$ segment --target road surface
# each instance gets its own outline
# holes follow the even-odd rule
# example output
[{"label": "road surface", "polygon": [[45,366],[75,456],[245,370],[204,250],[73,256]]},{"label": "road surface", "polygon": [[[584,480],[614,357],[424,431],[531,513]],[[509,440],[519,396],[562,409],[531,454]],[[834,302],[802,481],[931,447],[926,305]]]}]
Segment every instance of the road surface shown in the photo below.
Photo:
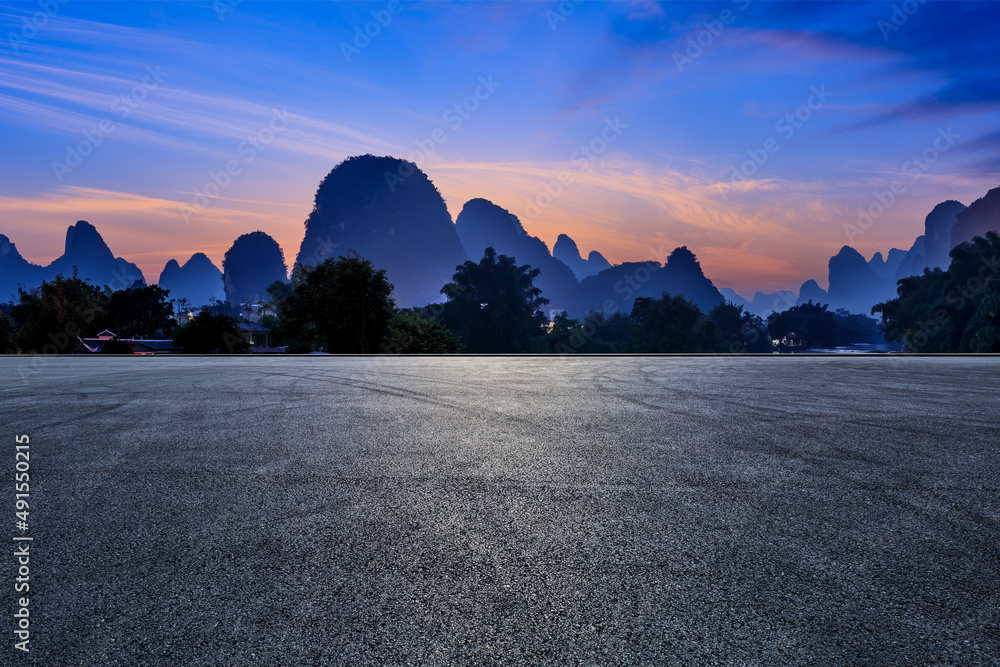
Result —
[{"label": "road surface", "polygon": [[[0,428],[8,471],[14,470],[14,435],[30,435],[31,527],[22,534],[14,526],[13,488],[3,491],[7,516],[0,538],[31,535],[30,655],[15,650],[10,613],[5,611],[5,664],[77,665],[426,664],[997,664],[1000,660],[1000,359],[879,357],[341,358],[134,358],[0,359]],[[3,610],[15,610],[15,559],[4,558]]]}]

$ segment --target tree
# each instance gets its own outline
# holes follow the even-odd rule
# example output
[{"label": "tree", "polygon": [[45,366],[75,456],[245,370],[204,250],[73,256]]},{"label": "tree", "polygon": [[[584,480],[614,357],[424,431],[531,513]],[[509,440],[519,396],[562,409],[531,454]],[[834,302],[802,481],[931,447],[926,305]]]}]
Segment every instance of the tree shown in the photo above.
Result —
[{"label": "tree", "polygon": [[249,346],[238,330],[236,320],[228,315],[220,315],[204,310],[178,329],[173,336],[173,345],[184,354],[235,354],[249,352]]},{"label": "tree", "polygon": [[991,230],[983,237],[977,237],[952,249],[950,253],[951,261],[947,271],[925,269],[923,275],[904,278],[897,282],[897,298],[876,305],[871,312],[882,314],[886,340],[903,341],[905,349],[916,352],[1000,352],[1000,235]]},{"label": "tree", "polygon": [[461,349],[461,340],[437,320],[423,317],[417,312],[408,310],[397,313],[390,322],[386,338],[382,346],[382,351],[391,354],[433,354],[456,353]]},{"label": "tree", "polygon": [[829,312],[826,304],[814,304],[810,299],[808,303],[793,307],[781,313],[775,313],[770,316],[768,323],[768,333],[772,339],[783,340],[794,333],[801,342],[803,347],[834,347],[837,342],[837,321],[834,313]]},{"label": "tree", "polygon": [[181,324],[187,321],[189,312],[191,311],[192,305],[188,299],[184,298],[179,298],[177,299],[172,299],[170,303],[173,309],[173,316],[176,323]]},{"label": "tree", "polygon": [[629,318],[624,313],[617,311],[607,316],[601,311],[592,310],[587,313],[583,323],[586,333],[588,323],[592,323],[594,328],[595,351],[600,352],[620,353],[629,351],[631,344],[631,324]]},{"label": "tree", "polygon": [[725,350],[726,344],[719,338],[717,325],[703,316],[699,308],[691,302],[679,296],[673,297],[664,291],[660,298],[639,297],[635,299],[630,317],[632,323],[633,341],[633,350],[637,352],[676,353],[720,352]]},{"label": "tree", "polygon": [[283,321],[282,332],[290,331],[312,345],[324,345],[328,352],[350,354],[371,354],[379,351],[396,307],[392,298],[393,286],[388,281],[384,270],[376,270],[370,261],[351,251],[348,255],[328,259],[313,266],[297,265],[292,274],[292,294],[279,294]]},{"label": "tree", "polygon": [[457,267],[452,281],[444,286],[441,291],[448,299],[444,307],[443,320],[447,327],[459,335],[467,351],[481,353],[512,353],[524,351],[531,346],[532,340],[543,335],[546,318],[541,310],[548,302],[533,283],[541,271],[526,265],[518,266],[514,258],[497,254],[493,248],[487,248],[480,263],[468,261]]},{"label": "tree", "polygon": [[12,318],[4,312],[0,311],[0,354],[6,354],[14,351],[14,338],[16,331],[16,326]]},{"label": "tree", "polygon": [[837,322],[836,335],[836,345],[841,346],[847,346],[857,344],[875,344],[885,340],[879,329],[877,320],[862,314],[851,313],[845,309],[838,309],[834,314]]},{"label": "tree", "polygon": [[29,292],[19,289],[19,299],[11,314],[18,327],[14,342],[22,351],[49,354],[68,354],[73,352],[78,337],[86,336],[90,330],[103,328],[106,313],[104,307],[110,296],[110,291],[106,292],[75,275],[69,279],[58,274],[52,281],[45,281],[36,289]]},{"label": "tree", "polygon": [[728,352],[771,352],[771,346],[766,327],[760,317],[730,302],[717,305],[707,316],[719,327],[719,335],[723,340],[728,342]]},{"label": "tree", "polygon": [[155,285],[150,286],[132,287],[112,293],[107,308],[106,327],[122,338],[168,338],[174,329],[173,308],[168,298],[169,292]]},{"label": "tree", "polygon": [[589,341],[580,320],[570,318],[563,313],[555,315],[552,327],[546,337],[547,343],[550,351],[563,354],[570,353],[580,353]]},{"label": "tree", "polygon": [[569,317],[562,313],[555,316],[551,329],[546,337],[548,351],[563,354],[621,352],[627,350],[630,343],[628,319],[620,313],[615,313],[608,317],[601,311],[590,310],[582,321]]}]

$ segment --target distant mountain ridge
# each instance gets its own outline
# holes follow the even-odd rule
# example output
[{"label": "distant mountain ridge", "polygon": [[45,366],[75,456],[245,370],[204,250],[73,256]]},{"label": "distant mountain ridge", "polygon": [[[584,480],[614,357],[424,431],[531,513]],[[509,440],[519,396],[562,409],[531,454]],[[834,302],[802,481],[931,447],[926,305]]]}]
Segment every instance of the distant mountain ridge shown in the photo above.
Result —
[{"label": "distant mountain ridge", "polygon": [[577,281],[573,271],[562,262],[552,256],[546,244],[541,239],[528,235],[517,216],[485,199],[475,198],[465,204],[455,223],[455,229],[462,244],[469,257],[477,260],[483,257],[486,248],[493,247],[497,253],[515,258],[518,264],[527,264],[540,271],[535,283],[550,302],[549,306],[554,309],[564,309],[570,291],[576,287]]},{"label": "distant mountain ridge", "polygon": [[574,273],[578,281],[612,267],[610,263],[596,250],[591,251],[586,260],[582,257],[575,241],[566,234],[560,234],[552,250],[552,256],[567,265]]},{"label": "distant mountain ridge", "polygon": [[722,294],[704,274],[695,256],[685,247],[679,247],[673,251],[662,265],[656,262],[633,262],[618,264],[585,279],[579,283],[570,296],[566,310],[571,317],[583,318],[589,310],[603,311],[607,314],[621,312],[627,315],[631,312],[635,299],[639,297],[659,298],[665,291],[673,296],[682,296],[696,305],[706,314],[724,301]]},{"label": "distant mountain ridge", "polygon": [[[907,251],[892,247],[884,258],[881,252],[876,252],[868,262],[852,247],[845,245],[828,263],[828,290],[822,290],[814,279],[803,283],[796,298],[797,305],[811,301],[829,305],[832,310],[843,308],[851,312],[870,315],[872,305],[896,297],[896,282],[901,278],[921,274],[924,270],[947,269],[950,263],[950,251],[958,245],[990,231],[1000,231],[1000,187],[990,190],[986,195],[968,207],[953,199],[938,203],[924,219],[923,234],[918,235]],[[751,311],[765,318],[769,309],[758,303],[758,295],[765,301],[768,295],[757,294],[749,304],[732,290],[724,288],[723,292],[728,300],[738,305],[746,304]]]},{"label": "distant mountain ridge", "polygon": [[982,198],[975,201],[967,208],[955,214],[955,223],[951,230],[950,243],[952,248],[977,236],[984,236],[987,231],[1000,231],[1000,187],[989,190]]},{"label": "distant mountain ridge", "polygon": [[79,278],[89,280],[95,285],[108,286],[115,290],[125,289],[136,283],[145,284],[145,279],[140,269],[134,264],[114,255],[94,226],[82,219],[67,229],[63,254],[45,268],[25,261],[8,237],[0,234],[0,300],[16,299],[18,286],[31,290],[45,280],[50,280],[57,275],[72,276],[75,270]]},{"label": "distant mountain ridge", "polygon": [[210,304],[214,300],[224,301],[226,296],[224,288],[222,271],[214,265],[205,253],[194,253],[182,266],[174,259],[169,260],[159,276],[158,284],[161,288],[169,290],[171,299],[185,299],[194,307]]},{"label": "distant mountain ridge", "polygon": [[[925,218],[922,232],[907,251],[895,248],[867,259],[847,244],[827,263],[828,289],[822,289],[816,280],[807,280],[795,291],[757,292],[748,302],[729,288],[718,289],[704,273],[694,254],[685,246],[675,249],[665,264],[632,262],[612,266],[596,249],[584,260],[574,239],[561,233],[551,251],[540,238],[530,235],[515,215],[482,197],[468,200],[454,223],[437,188],[415,164],[397,158],[362,155],[341,161],[320,183],[296,261],[307,266],[353,250],[387,271],[398,306],[421,306],[444,299],[439,289],[451,279],[457,266],[468,259],[478,260],[487,246],[541,270],[537,283],[552,307],[580,318],[590,309],[629,311],[636,296],[657,297],[664,292],[688,298],[705,312],[726,299],[762,316],[810,301],[867,315],[875,303],[895,297],[897,279],[949,264],[948,252],[955,246],[989,230],[1000,230],[1000,186],[966,207],[955,199],[939,203]],[[195,253],[183,264],[170,259],[159,276],[161,286],[197,307],[223,295],[231,301],[267,300],[266,285],[288,277],[282,250],[271,237],[259,231],[241,236],[226,254],[222,272],[202,253]],[[58,274],[69,276],[76,270],[81,278],[119,290],[146,280],[137,266],[113,254],[93,224],[82,220],[67,228],[63,254],[46,267],[26,261],[10,238],[0,233],[0,300],[16,299],[18,286],[29,290]]]}]

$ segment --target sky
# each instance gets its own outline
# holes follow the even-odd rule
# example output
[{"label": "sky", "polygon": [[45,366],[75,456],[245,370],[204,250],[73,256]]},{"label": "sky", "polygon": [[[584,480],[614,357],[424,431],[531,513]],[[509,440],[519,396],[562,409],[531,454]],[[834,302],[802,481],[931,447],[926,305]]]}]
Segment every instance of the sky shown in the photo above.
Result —
[{"label": "sky", "polygon": [[62,253],[66,227],[83,218],[96,226],[114,253],[136,263],[153,283],[168,260],[203,251],[218,265],[237,236],[260,228],[278,240],[289,263],[295,259],[318,182],[344,158],[360,154],[392,155],[414,161],[440,189],[454,220],[467,200],[483,196],[517,215],[528,232],[552,246],[561,232],[574,238],[584,255],[596,248],[612,263],[647,260],[686,244],[715,284],[750,296],[756,290],[796,289],[810,277],[826,286],[828,259],[847,243],[866,255],[911,246],[934,204],[953,198],[967,205],[1000,183],[1000,6],[994,1],[911,0],[660,2],[267,2],[228,0],[201,3],[58,0],[0,2],[0,227],[27,260],[45,265]]}]

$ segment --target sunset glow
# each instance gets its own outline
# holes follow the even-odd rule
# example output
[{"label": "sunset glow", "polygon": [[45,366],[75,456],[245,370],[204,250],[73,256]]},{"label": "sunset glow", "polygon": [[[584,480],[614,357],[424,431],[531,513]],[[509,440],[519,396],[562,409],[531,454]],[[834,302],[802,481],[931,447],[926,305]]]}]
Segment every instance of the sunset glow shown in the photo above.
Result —
[{"label": "sunset glow", "polygon": [[[216,264],[237,235],[259,228],[274,237],[293,261],[318,182],[342,159],[359,154],[393,155],[414,161],[436,183],[455,218],[466,200],[482,196],[518,215],[527,231],[552,245],[560,232],[573,236],[582,251],[599,250],[612,262],[649,259],[651,250],[687,245],[716,284],[740,291],[794,289],[810,277],[825,285],[827,259],[848,242],[867,257],[891,247],[909,248],[934,204],[952,198],[967,204],[1000,182],[996,153],[1000,95],[995,83],[997,15],[990,3],[927,3],[896,26],[891,2],[752,3],[740,1],[709,3],[293,3],[67,3],[34,24],[37,4],[23,3],[0,10],[4,47],[0,54],[0,101],[6,152],[0,184],[0,228],[30,262],[46,263],[61,253],[65,228],[82,218],[96,225],[115,254],[134,260],[153,283],[168,260],[204,251]],[[860,236],[849,231],[862,211],[901,174],[907,189]],[[933,39],[959,21],[963,40]]]}]

